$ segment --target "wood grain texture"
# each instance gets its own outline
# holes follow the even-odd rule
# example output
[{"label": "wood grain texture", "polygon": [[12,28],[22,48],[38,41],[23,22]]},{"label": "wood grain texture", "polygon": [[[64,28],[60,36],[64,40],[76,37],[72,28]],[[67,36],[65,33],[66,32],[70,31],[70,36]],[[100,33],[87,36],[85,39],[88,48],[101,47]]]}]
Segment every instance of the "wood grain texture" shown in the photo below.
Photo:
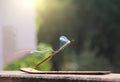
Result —
[{"label": "wood grain texture", "polygon": [[120,82],[120,74],[116,74],[112,73],[103,75],[81,75],[67,74],[68,75],[64,74],[29,74],[24,72],[18,71],[1,71],[0,74],[0,82]]}]

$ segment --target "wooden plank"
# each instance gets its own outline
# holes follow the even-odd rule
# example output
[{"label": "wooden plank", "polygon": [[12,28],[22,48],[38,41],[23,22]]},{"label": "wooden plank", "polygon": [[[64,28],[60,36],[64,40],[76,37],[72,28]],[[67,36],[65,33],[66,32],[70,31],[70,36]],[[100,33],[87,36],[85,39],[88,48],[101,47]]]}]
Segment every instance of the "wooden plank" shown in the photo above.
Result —
[{"label": "wooden plank", "polygon": [[18,71],[1,71],[0,74],[0,82],[120,82],[120,74],[116,74],[112,73],[103,75],[82,75],[66,74],[29,74],[24,72]]}]

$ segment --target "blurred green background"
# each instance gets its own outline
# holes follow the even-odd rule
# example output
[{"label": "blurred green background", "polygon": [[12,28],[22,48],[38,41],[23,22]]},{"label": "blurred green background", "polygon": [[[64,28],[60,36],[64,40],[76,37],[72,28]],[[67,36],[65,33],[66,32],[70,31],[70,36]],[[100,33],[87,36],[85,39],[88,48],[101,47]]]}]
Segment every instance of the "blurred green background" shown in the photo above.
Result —
[{"label": "blurred green background", "polygon": [[[73,44],[54,57],[49,61],[41,65],[38,69],[41,70],[110,70],[114,72],[120,72],[120,59],[119,61],[120,55],[120,26],[120,10],[119,12],[120,6],[120,1],[118,0],[36,0],[36,26],[38,42],[38,46],[42,46],[43,44],[54,49],[55,50],[59,48],[59,36],[64,35],[68,37],[70,39],[74,39],[75,41]],[[17,61],[9,66],[5,67],[5,69],[16,69],[20,67],[29,67],[34,66],[37,62],[41,60],[40,57],[35,57],[35,55],[30,55],[28,58],[28,56],[18,61]],[[49,52],[41,56],[46,56],[46,54],[51,53]]]},{"label": "blurred green background", "polygon": [[[38,43],[38,48],[36,49],[40,52],[41,50],[41,53],[35,52],[29,54],[25,57],[21,58],[23,59],[18,60],[13,63],[9,65],[4,68],[6,70],[19,70],[21,68],[31,68],[29,67],[34,68],[36,64],[37,64],[42,60],[49,56],[52,52],[51,49],[52,47],[48,44],[44,43],[40,43],[39,45]],[[45,62],[47,63],[41,64],[39,67],[35,68],[42,71],[43,70],[47,70],[48,72],[51,68],[51,63],[49,62]],[[45,51],[46,50],[48,51]]]}]

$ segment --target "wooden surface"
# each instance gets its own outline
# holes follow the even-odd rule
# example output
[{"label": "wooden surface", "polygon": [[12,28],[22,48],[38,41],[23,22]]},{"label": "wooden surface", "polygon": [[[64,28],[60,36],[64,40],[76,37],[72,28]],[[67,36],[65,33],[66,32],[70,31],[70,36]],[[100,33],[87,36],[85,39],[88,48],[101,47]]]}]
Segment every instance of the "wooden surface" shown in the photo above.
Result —
[{"label": "wooden surface", "polygon": [[72,75],[66,74],[68,75],[64,74],[30,74],[19,71],[0,71],[0,82],[120,82],[120,74],[110,73],[112,74],[98,75]]}]

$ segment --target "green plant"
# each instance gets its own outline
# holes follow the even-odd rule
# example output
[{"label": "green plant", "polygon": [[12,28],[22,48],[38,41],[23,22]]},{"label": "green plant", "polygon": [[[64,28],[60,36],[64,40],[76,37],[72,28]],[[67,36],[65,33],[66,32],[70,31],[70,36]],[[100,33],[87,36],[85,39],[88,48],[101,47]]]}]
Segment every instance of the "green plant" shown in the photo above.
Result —
[{"label": "green plant", "polygon": [[[33,67],[39,62],[48,56],[52,53],[51,46],[47,44],[43,43],[41,43],[38,45],[38,49],[37,50],[39,51],[43,51],[43,49],[47,50],[47,51],[43,53],[39,53],[35,52],[31,54],[28,54],[28,55],[24,57],[19,60],[16,61],[11,64],[6,66],[4,69],[7,70],[19,70],[19,68]],[[48,61],[40,65],[37,69],[40,70],[51,70],[51,66],[50,61]]]}]

